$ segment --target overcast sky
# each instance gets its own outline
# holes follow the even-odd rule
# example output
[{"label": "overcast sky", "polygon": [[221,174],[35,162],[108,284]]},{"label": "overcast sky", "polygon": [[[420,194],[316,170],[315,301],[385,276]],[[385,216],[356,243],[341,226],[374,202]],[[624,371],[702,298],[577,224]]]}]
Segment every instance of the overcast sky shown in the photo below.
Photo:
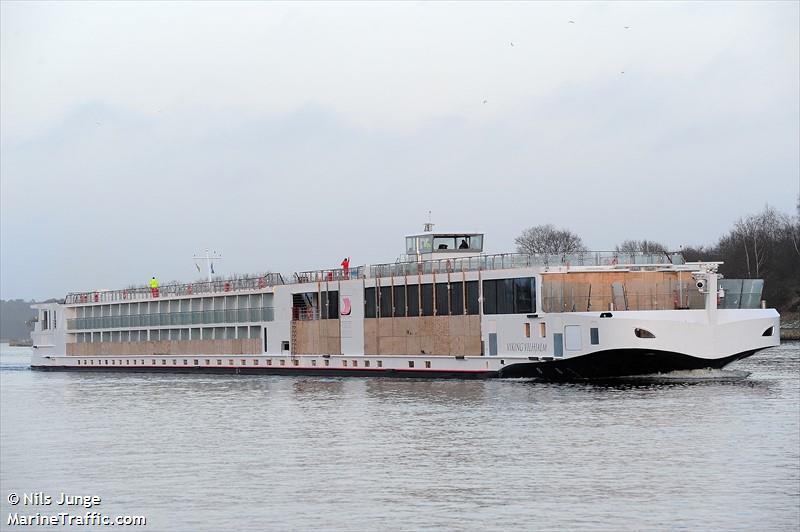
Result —
[{"label": "overcast sky", "polygon": [[650,238],[672,246],[713,243],[741,216],[760,211],[766,203],[794,215],[800,183],[799,2],[443,3],[65,3],[1,2],[0,7],[0,298],[61,298],[66,292],[142,284],[152,276],[190,281],[198,277],[191,256],[209,247],[224,254],[216,273],[307,270],[337,266],[346,254],[354,264],[392,262],[404,251],[403,235],[420,231],[429,209],[439,228],[485,230],[487,252],[513,251],[513,239],[527,226],[550,223],[576,231],[591,249],[609,249],[626,238]]}]

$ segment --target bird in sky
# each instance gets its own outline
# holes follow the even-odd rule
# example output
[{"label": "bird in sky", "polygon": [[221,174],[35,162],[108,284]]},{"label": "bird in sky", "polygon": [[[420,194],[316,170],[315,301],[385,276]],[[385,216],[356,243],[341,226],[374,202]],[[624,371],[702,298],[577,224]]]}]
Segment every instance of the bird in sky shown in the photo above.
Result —
[{"label": "bird in sky", "polygon": [[510,44],[513,48],[514,44],[512,41]]},{"label": "bird in sky", "polygon": [[481,102],[484,104],[488,103],[487,102],[487,100],[485,99]]},{"label": "bird in sky", "polygon": [[625,71],[622,71],[619,73],[624,74],[625,74]]},{"label": "bird in sky", "polygon": [[569,20],[568,23],[572,24],[576,23],[572,20]]},{"label": "bird in sky", "polygon": [[630,29],[630,26],[624,26],[624,29]]}]

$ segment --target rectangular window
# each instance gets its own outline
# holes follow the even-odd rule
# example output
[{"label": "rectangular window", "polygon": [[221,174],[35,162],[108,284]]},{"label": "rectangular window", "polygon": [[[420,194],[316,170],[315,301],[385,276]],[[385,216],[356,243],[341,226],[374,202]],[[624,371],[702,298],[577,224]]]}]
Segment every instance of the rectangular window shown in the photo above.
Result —
[{"label": "rectangular window", "polygon": [[421,284],[422,314],[424,316],[433,316],[433,284]]},{"label": "rectangular window", "polygon": [[529,323],[525,323],[524,325],[524,329],[525,337],[530,338],[531,334],[531,324]]},{"label": "rectangular window", "polygon": [[317,360],[316,359],[312,359],[311,361],[311,365],[314,366],[318,365],[317,364]]},{"label": "rectangular window", "polygon": [[449,315],[449,297],[448,283],[438,283],[435,285],[436,295],[436,315],[441,316],[445,316]]},{"label": "rectangular window", "polygon": [[529,277],[527,278],[485,280],[483,285],[484,309],[484,314],[523,314],[535,312],[535,278]]},{"label": "rectangular window", "polygon": [[380,289],[380,317],[392,317],[392,286],[381,286]]},{"label": "rectangular window", "polygon": [[545,338],[546,336],[546,325],[544,322],[540,322],[539,325],[539,335],[541,338]]},{"label": "rectangular window", "polygon": [[497,297],[496,280],[483,280],[483,314],[497,314]]},{"label": "rectangular window", "polygon": [[425,361],[425,367],[427,368],[431,368],[431,362],[429,361]]},{"label": "rectangular window", "polygon": [[514,309],[515,313],[533,313],[533,278],[516,278],[514,281]]},{"label": "rectangular window", "polygon": [[450,314],[455,316],[464,314],[464,284],[461,282],[450,283],[450,304],[451,302]]},{"label": "rectangular window", "polygon": [[514,279],[503,279],[501,280],[497,280],[497,314],[510,314],[514,313]]},{"label": "rectangular window", "polygon": [[267,359],[266,364],[267,366],[271,366],[272,364],[272,359]]},{"label": "rectangular window", "polygon": [[364,292],[365,302],[365,318],[375,318],[377,306],[376,305],[376,290],[373,286],[369,288],[365,288]]},{"label": "rectangular window", "polygon": [[590,341],[592,345],[599,345],[599,329],[595,327],[591,327],[593,328],[590,328]]},{"label": "rectangular window", "polygon": [[419,316],[419,285],[414,284],[412,285],[408,285],[406,289],[407,309],[407,317],[415,317]]},{"label": "rectangular window", "polygon": [[365,360],[364,362],[364,366],[366,367],[370,367],[370,362],[369,360]]},{"label": "rectangular window", "polygon": [[393,303],[394,304],[393,315],[395,317],[406,317],[405,299],[405,295],[406,287],[403,285],[399,286],[394,286],[393,291],[394,298]]},{"label": "rectangular window", "polygon": [[338,306],[339,298],[338,291],[330,291],[326,292],[324,290],[321,294],[321,313],[322,319],[339,319],[339,311]]},{"label": "rectangular window", "polygon": [[329,359],[325,359],[324,361],[324,365],[327,366],[331,365],[330,364],[330,360]]},{"label": "rectangular window", "polygon": [[382,362],[383,361],[379,360],[377,362],[377,367],[380,368],[382,367]]},{"label": "rectangular window", "polygon": [[467,314],[472,315],[477,315],[480,313],[479,296],[479,286],[478,281],[468,281],[466,284],[466,304]]},{"label": "rectangular window", "polygon": [[410,368],[414,368],[414,361],[409,361],[408,363],[408,367]]}]

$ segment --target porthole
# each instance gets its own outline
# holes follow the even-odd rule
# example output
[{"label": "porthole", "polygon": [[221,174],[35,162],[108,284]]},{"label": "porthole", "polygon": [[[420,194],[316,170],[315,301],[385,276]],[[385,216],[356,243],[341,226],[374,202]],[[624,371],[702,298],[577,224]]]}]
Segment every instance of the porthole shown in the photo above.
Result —
[{"label": "porthole", "polygon": [[639,328],[635,328],[634,331],[635,336],[639,338],[646,339],[650,339],[655,338],[655,335],[649,331],[644,329]]}]

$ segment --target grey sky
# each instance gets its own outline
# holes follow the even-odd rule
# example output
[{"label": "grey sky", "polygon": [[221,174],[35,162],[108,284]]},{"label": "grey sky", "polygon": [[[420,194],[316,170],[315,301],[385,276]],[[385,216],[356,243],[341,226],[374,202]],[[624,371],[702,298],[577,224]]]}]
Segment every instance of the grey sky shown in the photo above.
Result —
[{"label": "grey sky", "polygon": [[163,280],[198,278],[190,256],[208,247],[225,253],[217,273],[297,270],[334,267],[348,254],[353,264],[393,262],[403,250],[403,234],[419,231],[429,208],[440,227],[484,229],[489,252],[513,251],[513,239],[526,227],[547,222],[577,231],[591,249],[608,249],[626,238],[649,238],[671,245],[713,243],[737,218],[769,205],[793,214],[800,181],[799,4],[795,2],[722,3],[326,3],[0,3],[0,295],[4,298],[57,298],[69,291],[143,284],[154,274]]}]

